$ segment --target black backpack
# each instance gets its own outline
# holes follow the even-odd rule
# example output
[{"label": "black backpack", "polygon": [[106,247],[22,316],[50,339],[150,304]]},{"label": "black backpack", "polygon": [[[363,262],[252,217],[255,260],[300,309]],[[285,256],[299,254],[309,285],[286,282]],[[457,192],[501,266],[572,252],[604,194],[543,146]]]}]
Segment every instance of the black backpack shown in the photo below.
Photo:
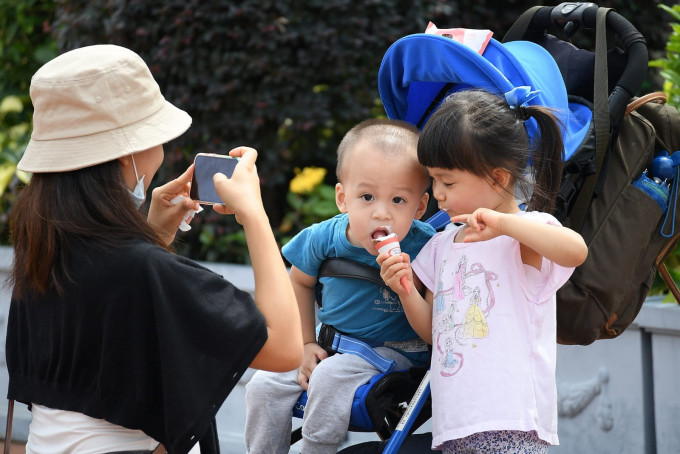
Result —
[{"label": "black backpack", "polygon": [[[680,232],[677,199],[678,178],[674,177],[665,191],[662,186],[668,183],[661,181],[659,187],[667,197],[666,206],[662,207],[647,191],[656,184],[647,172],[657,152],[680,150],[680,115],[675,107],[665,105],[665,94],[655,93],[635,100],[630,111],[623,120],[617,140],[607,151],[596,190],[587,204],[579,230],[588,245],[589,253],[586,262],[577,268],[570,279],[557,293],[557,313],[558,343],[587,345],[596,340],[617,337],[633,322],[649,292],[658,270],[676,299],[680,302],[680,293],[663,262],[676,246]],[[647,186],[641,185],[641,179],[645,179]]]},{"label": "black backpack", "polygon": [[[677,163],[664,155],[680,150],[680,115],[675,107],[665,105],[664,93],[655,93],[630,100],[639,88],[646,73],[648,61],[647,48],[643,37],[628,21],[611,10],[591,4],[580,4],[565,14],[565,4],[555,7],[534,7],[521,15],[505,36],[504,42],[522,39],[534,41],[548,50],[558,63],[569,94],[593,102],[593,132],[565,164],[565,171],[558,199],[557,219],[583,235],[589,249],[587,261],[577,268],[570,279],[557,293],[558,343],[587,345],[596,340],[617,337],[631,324],[640,310],[658,270],[679,302],[680,293],[662,262],[677,245],[680,219],[677,215]],[[596,28],[595,53],[577,48],[546,33],[547,27],[557,25],[572,32],[581,27]],[[624,48],[606,49],[606,30],[613,30]],[[655,170],[660,160],[671,165],[659,175],[651,175],[649,170]]]}]

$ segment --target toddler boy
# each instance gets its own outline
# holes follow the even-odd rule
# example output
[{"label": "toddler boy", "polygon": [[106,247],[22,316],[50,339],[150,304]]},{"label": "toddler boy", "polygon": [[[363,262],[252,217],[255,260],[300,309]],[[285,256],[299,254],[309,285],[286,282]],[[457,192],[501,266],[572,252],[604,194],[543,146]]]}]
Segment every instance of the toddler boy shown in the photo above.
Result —
[{"label": "toddler boy", "polygon": [[[304,388],[308,391],[302,430],[302,453],[336,453],[348,430],[352,400],[356,389],[382,370],[358,355],[346,353],[330,356],[316,341],[315,318],[315,287],[321,263],[327,258],[339,257],[378,267],[373,239],[393,232],[399,238],[402,250],[414,258],[435,231],[431,226],[418,220],[427,209],[429,176],[417,157],[418,130],[410,124],[396,120],[374,119],[359,123],[345,135],[338,148],[336,202],[341,214],[305,229],[284,246],[282,253],[292,265],[290,275],[300,310],[303,331],[304,355],[300,369],[286,373],[257,372],[246,386],[246,448],[249,453],[266,454],[289,453],[293,406]],[[425,366],[429,363],[426,345],[411,328],[397,295],[391,291],[360,279],[322,276],[323,301],[318,313],[319,321],[346,335],[368,343],[388,363],[393,362],[394,370],[405,369],[414,365]]]}]

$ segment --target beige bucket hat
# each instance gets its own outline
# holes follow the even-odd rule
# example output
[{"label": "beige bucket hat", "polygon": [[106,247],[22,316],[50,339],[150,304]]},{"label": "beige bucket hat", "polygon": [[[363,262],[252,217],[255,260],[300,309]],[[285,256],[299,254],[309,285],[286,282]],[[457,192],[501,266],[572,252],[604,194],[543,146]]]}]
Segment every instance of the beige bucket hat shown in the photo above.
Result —
[{"label": "beige bucket hat", "polygon": [[191,117],[165,100],[149,69],[141,57],[131,50],[115,45],[94,45],[66,52],[47,63],[36,72],[31,80],[30,93],[34,108],[33,129],[30,141],[17,168],[31,173],[70,171],[109,161],[163,144],[179,136],[191,126]]}]

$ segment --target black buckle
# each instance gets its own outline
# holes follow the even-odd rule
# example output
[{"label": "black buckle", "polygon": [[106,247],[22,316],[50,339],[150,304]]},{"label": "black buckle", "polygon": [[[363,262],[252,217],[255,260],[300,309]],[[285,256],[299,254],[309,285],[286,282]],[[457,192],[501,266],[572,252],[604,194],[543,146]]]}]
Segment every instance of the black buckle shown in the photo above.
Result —
[{"label": "black buckle", "polygon": [[336,330],[330,325],[322,324],[319,333],[318,337],[317,344],[323,348],[328,354],[330,356],[334,355],[337,351],[333,349],[333,344],[336,334],[340,334],[340,332]]}]

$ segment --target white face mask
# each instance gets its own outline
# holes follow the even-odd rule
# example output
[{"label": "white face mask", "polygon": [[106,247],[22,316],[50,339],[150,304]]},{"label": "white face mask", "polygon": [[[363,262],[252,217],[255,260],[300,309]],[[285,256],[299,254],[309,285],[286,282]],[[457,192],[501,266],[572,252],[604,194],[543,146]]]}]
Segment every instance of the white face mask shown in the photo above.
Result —
[{"label": "white face mask", "polygon": [[144,184],[144,180],[145,174],[139,179],[138,175],[135,162],[133,154],[131,156],[134,170],[137,183],[133,191],[128,190],[131,196],[133,202],[137,208],[140,208],[143,203],[144,203],[146,195]]}]

